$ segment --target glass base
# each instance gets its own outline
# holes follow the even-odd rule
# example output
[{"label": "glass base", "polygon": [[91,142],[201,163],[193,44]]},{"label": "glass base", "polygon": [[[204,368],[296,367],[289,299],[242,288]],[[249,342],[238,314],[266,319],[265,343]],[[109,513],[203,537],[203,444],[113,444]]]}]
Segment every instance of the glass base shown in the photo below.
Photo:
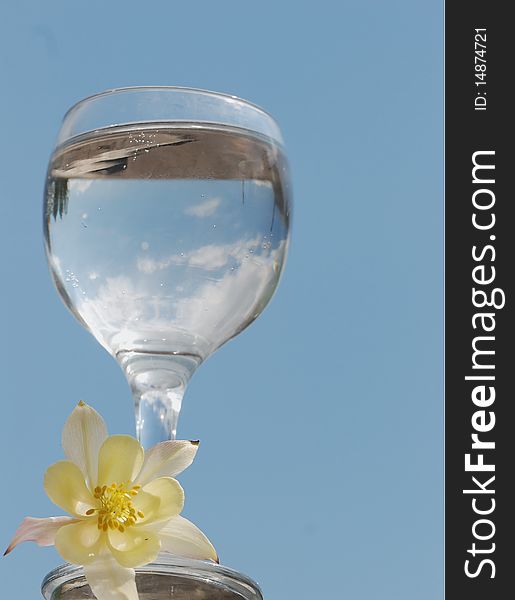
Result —
[{"label": "glass base", "polygon": [[[208,562],[176,558],[169,555],[160,554],[156,562],[136,569],[136,582],[140,600],[264,600],[257,584],[246,576],[234,570]],[[86,581],[82,567],[67,564],[56,568],[45,577],[42,586],[42,592],[45,600],[86,600],[95,599]]]}]

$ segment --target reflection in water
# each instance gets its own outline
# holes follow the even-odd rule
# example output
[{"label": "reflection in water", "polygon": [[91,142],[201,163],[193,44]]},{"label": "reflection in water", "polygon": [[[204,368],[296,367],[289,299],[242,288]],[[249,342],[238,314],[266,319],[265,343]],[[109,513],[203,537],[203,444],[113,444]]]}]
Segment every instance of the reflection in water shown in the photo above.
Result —
[{"label": "reflection in water", "polygon": [[[182,270],[193,268],[209,272],[225,270],[220,277],[195,277],[196,285],[189,285],[190,292],[185,294],[185,282],[177,284],[170,293],[148,295],[144,279],[137,284],[128,276],[107,277],[93,298],[86,297],[80,300],[77,309],[84,320],[106,348],[115,353],[126,350],[144,350],[150,346],[156,347],[157,351],[169,348],[176,352],[195,353],[203,360],[219,345],[232,337],[259,315],[275,288],[285,250],[285,241],[265,256],[256,250],[251,255],[249,250],[256,247],[244,239],[238,244],[204,247],[186,256],[157,262],[150,259],[137,259],[137,269],[147,275],[181,266]],[[161,273],[161,278],[168,278],[169,274]],[[100,276],[95,272],[95,281]]]}]

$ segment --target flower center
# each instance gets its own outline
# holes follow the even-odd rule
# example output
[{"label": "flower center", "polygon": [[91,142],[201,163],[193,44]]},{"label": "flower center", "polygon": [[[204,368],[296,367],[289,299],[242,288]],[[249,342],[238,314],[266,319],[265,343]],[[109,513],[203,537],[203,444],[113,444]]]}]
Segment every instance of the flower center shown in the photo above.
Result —
[{"label": "flower center", "polygon": [[87,517],[97,513],[97,521],[98,529],[105,531],[109,529],[118,529],[121,533],[128,527],[134,525],[138,519],[144,518],[144,513],[135,509],[132,502],[133,497],[137,495],[142,486],[136,485],[128,488],[126,483],[113,483],[109,486],[97,486],[94,491],[94,496],[99,502],[100,508],[90,509],[86,512]]}]

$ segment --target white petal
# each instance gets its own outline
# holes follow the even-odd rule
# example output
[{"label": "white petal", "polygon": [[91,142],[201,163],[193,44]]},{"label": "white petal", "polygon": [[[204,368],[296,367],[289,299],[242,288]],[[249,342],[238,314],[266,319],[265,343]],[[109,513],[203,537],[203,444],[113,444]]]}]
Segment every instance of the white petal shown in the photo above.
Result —
[{"label": "white petal", "polygon": [[91,490],[95,487],[97,479],[98,456],[100,448],[107,437],[107,427],[101,416],[91,407],[81,401],[75,408],[65,423],[62,434],[62,444],[66,457],[77,465],[81,470]]},{"label": "white petal", "polygon": [[153,529],[157,531],[161,542],[161,550],[182,557],[203,560],[210,560],[218,562],[218,557],[214,548],[211,543],[201,530],[188,520],[180,516],[175,516],[160,527],[153,525]]},{"label": "white petal", "polygon": [[60,517],[36,518],[30,517],[26,517],[16,531],[14,536],[9,546],[5,552],[4,556],[11,552],[18,544],[27,541],[33,541],[42,546],[50,546],[54,544],[56,533],[60,527],[76,522],[78,520],[65,516]]},{"label": "white petal", "polygon": [[157,556],[160,549],[160,543],[158,535],[156,532],[139,527],[130,527],[122,533],[116,529],[108,531],[108,536],[109,548],[114,557],[119,564],[125,567],[131,568],[147,564],[153,561]]},{"label": "white petal", "polygon": [[169,477],[162,477],[149,482],[133,499],[133,505],[136,511],[143,511],[144,517],[138,519],[137,524],[140,525],[148,523],[159,522],[167,520],[174,516],[178,515],[182,510],[184,505],[184,492],[178,481]]},{"label": "white petal", "polygon": [[132,482],[140,472],[144,457],[144,451],[142,447],[136,439],[127,435],[112,435],[106,439],[100,449],[98,460],[98,476],[97,481],[99,486],[115,483]]},{"label": "white petal", "polygon": [[99,559],[92,563],[84,567],[86,578],[95,596],[99,600],[138,600],[138,595],[135,580],[135,570],[123,567],[114,559],[110,553],[106,553],[101,555]]},{"label": "white petal", "polygon": [[79,565],[84,565],[92,563],[101,555],[102,551],[105,547],[105,534],[98,529],[97,525],[97,521],[94,516],[93,518],[79,521],[79,522],[61,527],[58,531],[55,538],[55,547],[59,554],[68,562]]},{"label": "white petal", "polygon": [[164,476],[173,477],[185,470],[192,462],[196,454],[198,447],[198,442],[192,441],[172,440],[162,442],[157,444],[147,451],[145,455],[145,460],[138,479],[138,483],[143,486],[153,479]]},{"label": "white petal", "polygon": [[86,486],[83,474],[77,465],[70,461],[59,461],[49,467],[45,473],[44,480],[44,488],[50,500],[60,507],[64,510],[76,516],[84,516],[90,508],[96,507],[97,502],[93,497],[90,491]]}]

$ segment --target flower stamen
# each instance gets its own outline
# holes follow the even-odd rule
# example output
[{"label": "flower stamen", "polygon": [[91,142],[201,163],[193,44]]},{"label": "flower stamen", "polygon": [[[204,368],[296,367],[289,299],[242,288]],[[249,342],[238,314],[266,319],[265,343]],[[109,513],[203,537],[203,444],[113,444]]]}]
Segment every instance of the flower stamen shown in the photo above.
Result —
[{"label": "flower stamen", "polygon": [[144,513],[135,509],[132,502],[133,498],[137,495],[142,486],[136,485],[128,488],[126,483],[112,483],[110,486],[97,486],[94,490],[94,497],[100,502],[100,507],[89,509],[86,513],[87,517],[97,513],[97,526],[99,530],[106,531],[109,529],[116,529],[123,533],[127,527],[135,525],[137,520],[144,518]]}]

